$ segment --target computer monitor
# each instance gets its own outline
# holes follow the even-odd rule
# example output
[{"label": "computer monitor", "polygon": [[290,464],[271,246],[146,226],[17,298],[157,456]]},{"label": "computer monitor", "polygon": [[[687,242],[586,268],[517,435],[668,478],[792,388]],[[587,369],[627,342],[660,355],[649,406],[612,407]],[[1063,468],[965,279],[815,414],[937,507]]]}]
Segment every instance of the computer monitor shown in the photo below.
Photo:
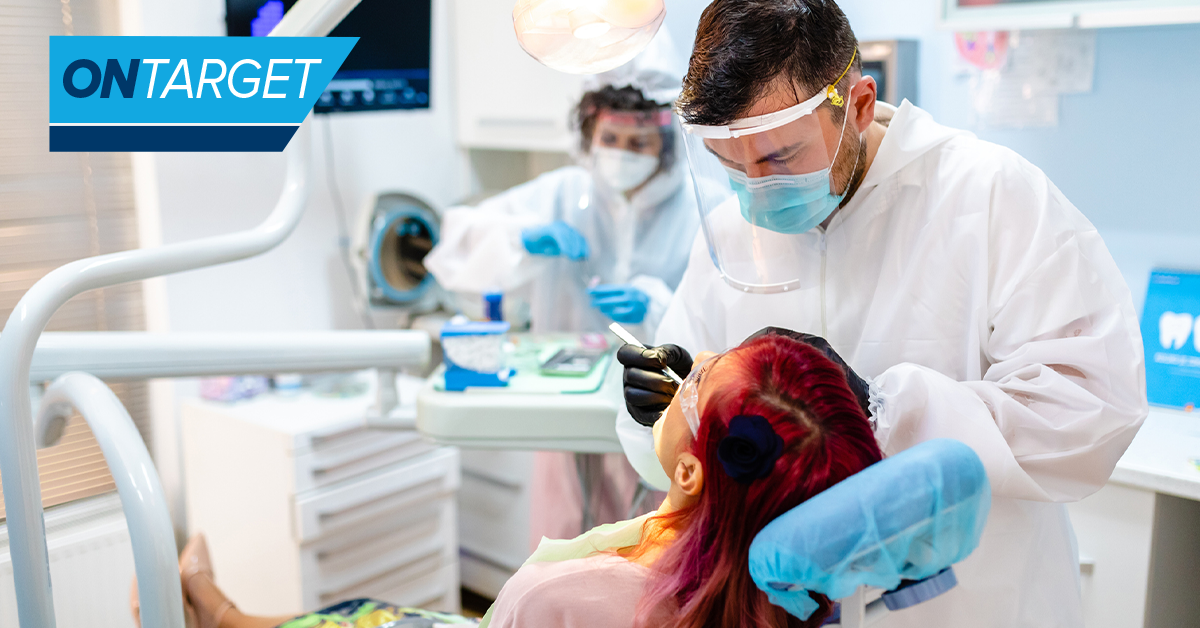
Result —
[{"label": "computer monitor", "polygon": [[898,106],[906,99],[918,105],[918,63],[919,43],[914,40],[885,40],[883,41],[863,41],[858,45],[862,55],[862,73],[875,79],[877,86],[877,99]]},{"label": "computer monitor", "polygon": [[[400,109],[421,109],[430,107],[431,0],[364,0],[331,32],[330,36],[356,36],[360,39],[315,105],[314,113]],[[270,32],[296,0],[226,0],[227,33],[231,36],[265,36]]]}]

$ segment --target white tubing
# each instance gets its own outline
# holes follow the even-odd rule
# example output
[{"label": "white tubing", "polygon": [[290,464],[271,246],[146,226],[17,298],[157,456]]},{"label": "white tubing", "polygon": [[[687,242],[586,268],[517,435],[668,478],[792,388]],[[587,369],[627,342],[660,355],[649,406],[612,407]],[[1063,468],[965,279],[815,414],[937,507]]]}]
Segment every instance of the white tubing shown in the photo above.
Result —
[{"label": "white tubing", "polygon": [[359,4],[360,0],[298,0],[285,14],[269,35],[273,37],[284,36],[297,36],[320,37],[328,34]]},{"label": "white tubing", "polygon": [[112,391],[94,376],[77,372],[63,375],[50,386],[43,397],[37,419],[36,431],[39,447],[49,447],[57,442],[74,410],[78,410],[90,426],[114,478],[127,522],[134,555],[138,584],[141,626],[160,628],[184,628],[182,589],[177,573],[178,565],[173,529],[159,477],[144,443],[129,414]]},{"label": "white tubing", "polygon": [[430,357],[431,338],[423,331],[397,330],[390,331],[236,332],[182,332],[160,333],[134,332],[46,332],[39,338],[32,362],[30,381],[47,381],[69,371],[84,371],[105,380],[303,372],[345,371],[373,368],[399,369],[426,365]]},{"label": "white tubing", "polygon": [[265,252],[278,245],[292,232],[302,215],[308,191],[309,123],[302,124],[287,151],[287,174],[280,199],[267,219],[256,229],[150,249],[141,249],[88,258],[67,264],[45,275],[20,299],[0,334],[0,475],[2,479],[20,628],[55,628],[55,623],[29,395],[29,370],[37,340],[51,316],[69,299],[88,290],[239,260]]}]

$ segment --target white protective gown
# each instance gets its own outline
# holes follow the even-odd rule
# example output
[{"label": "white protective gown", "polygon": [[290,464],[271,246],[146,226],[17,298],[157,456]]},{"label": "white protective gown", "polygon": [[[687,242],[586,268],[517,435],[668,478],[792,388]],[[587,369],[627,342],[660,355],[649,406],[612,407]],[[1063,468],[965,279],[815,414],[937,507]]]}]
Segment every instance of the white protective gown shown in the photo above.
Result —
[{"label": "white protective gown", "polygon": [[[591,172],[576,165],[557,169],[487,200],[475,208],[459,207],[448,209],[443,216],[441,239],[423,262],[443,287],[478,302],[482,293],[497,288],[514,297],[529,301],[533,331],[603,331],[611,321],[591,306],[587,291],[590,282],[632,284],[650,297],[647,318],[635,333],[655,330],[686,267],[692,240],[698,229],[698,215],[686,162],[680,149],[674,167],[657,175],[630,200],[599,183]],[[525,228],[547,224],[558,219],[567,222],[587,239],[591,254],[584,262],[527,254],[519,234]]]},{"label": "white protective gown", "polygon": [[[926,440],[951,437],[972,446],[986,466],[995,499],[979,549],[956,567],[959,587],[930,602],[889,615],[880,625],[888,627],[1082,627],[1077,548],[1065,505],[1101,488],[1147,414],[1142,342],[1129,291],[1096,230],[1040,170],[1009,150],[935,123],[927,113],[906,102],[899,108],[859,191],[831,222],[826,232],[810,231],[800,291],[769,295],[742,293],[726,284],[715,269],[703,237],[696,238],[689,266],[655,338],[655,344],[674,343],[695,352],[731,348],[761,328],[771,325],[821,335],[871,386],[878,442],[887,456]],[[649,432],[623,413],[617,426],[631,464],[660,487],[666,478],[654,457]]]}]

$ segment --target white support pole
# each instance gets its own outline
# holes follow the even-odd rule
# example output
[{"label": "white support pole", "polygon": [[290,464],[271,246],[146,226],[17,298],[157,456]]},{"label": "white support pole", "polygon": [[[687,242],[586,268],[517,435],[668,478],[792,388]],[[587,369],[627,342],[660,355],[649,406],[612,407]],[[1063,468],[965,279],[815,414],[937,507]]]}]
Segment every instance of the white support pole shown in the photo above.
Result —
[{"label": "white support pole", "polygon": [[325,36],[331,31],[359,4],[360,0],[298,0],[286,13],[282,19],[270,33],[270,37],[287,36]]},{"label": "white support pole", "polygon": [[20,624],[22,628],[55,628],[55,623],[29,395],[29,370],[37,340],[51,316],[69,299],[88,290],[249,258],[275,247],[292,232],[302,215],[308,192],[309,168],[309,123],[302,124],[287,151],[287,173],[282,194],[270,216],[257,229],[154,248],[121,252],[76,261],[52,271],[36,283],[17,304],[0,334],[0,476],[3,486]]},{"label": "white support pole", "polygon": [[842,628],[865,628],[866,624],[866,587],[860,585],[851,596],[840,600],[841,606],[841,617],[840,624]]},{"label": "white support pole", "polygon": [[175,540],[169,511],[159,478],[148,451],[131,417],[112,391],[93,375],[75,372],[63,375],[52,384],[43,396],[37,418],[36,432],[39,448],[52,446],[60,439],[70,417],[77,409],[90,426],[114,478],[129,529],[137,575],[141,625],[158,628],[185,628],[180,580],[174,576],[178,568]]}]

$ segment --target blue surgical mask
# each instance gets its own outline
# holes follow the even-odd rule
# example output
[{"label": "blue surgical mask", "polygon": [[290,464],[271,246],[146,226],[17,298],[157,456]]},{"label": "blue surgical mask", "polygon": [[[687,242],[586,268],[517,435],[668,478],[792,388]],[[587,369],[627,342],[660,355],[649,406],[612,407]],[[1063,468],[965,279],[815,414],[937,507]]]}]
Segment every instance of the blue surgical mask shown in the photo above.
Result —
[{"label": "blue surgical mask", "polygon": [[831,192],[830,168],[807,174],[797,175],[772,175],[764,177],[749,177],[741,171],[727,168],[731,187],[738,197],[742,215],[750,224],[783,234],[800,234],[811,230],[829,217],[844,199],[845,194],[836,195]]}]

